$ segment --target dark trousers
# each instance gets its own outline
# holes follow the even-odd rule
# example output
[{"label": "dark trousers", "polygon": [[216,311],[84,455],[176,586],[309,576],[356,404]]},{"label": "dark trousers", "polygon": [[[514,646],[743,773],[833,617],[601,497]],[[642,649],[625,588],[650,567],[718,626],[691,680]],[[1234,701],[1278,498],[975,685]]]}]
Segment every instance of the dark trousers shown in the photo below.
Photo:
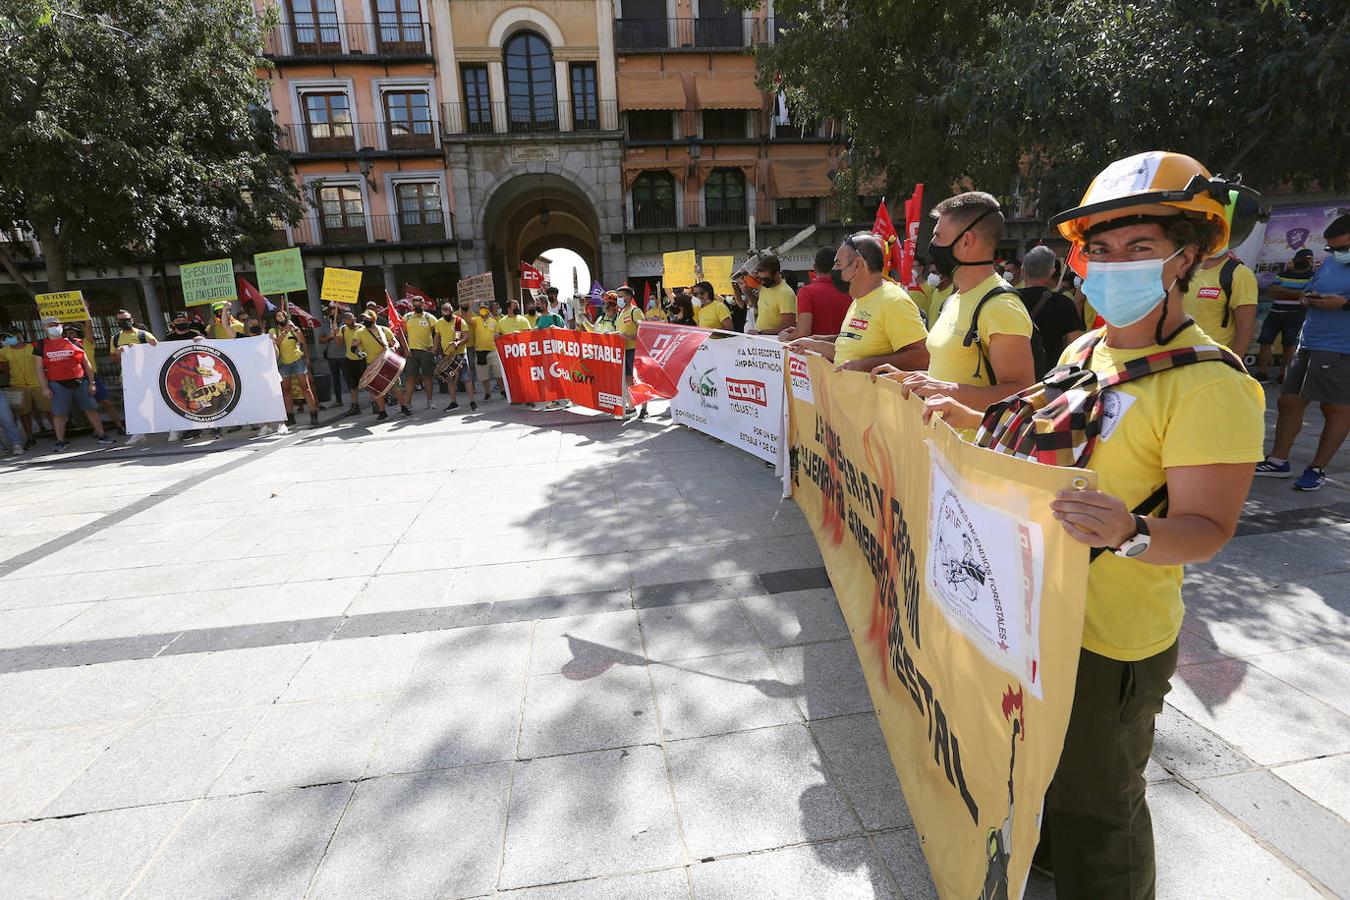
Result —
[{"label": "dark trousers", "polygon": [[367,365],[363,360],[343,360],[351,401],[351,406],[359,408],[360,402],[359,392],[357,387]]},{"label": "dark trousers", "polygon": [[1160,712],[1177,664],[1178,650],[1176,644],[1156,655],[1136,662],[1121,662],[1082,649],[1078,666],[1076,690],[1063,752],[1046,798],[1045,811],[1050,855],[1059,899],[1090,898],[1094,900],[1147,900],[1155,895],[1155,859],[1151,818],[1146,801],[1144,772],[1153,745],[1155,716]]},{"label": "dark trousers", "polygon": [[[342,380],[347,377],[348,371],[345,358],[333,359],[326,359],[329,371],[334,400],[338,404],[342,404]],[[355,395],[355,387],[348,377],[347,384],[349,393]]]}]

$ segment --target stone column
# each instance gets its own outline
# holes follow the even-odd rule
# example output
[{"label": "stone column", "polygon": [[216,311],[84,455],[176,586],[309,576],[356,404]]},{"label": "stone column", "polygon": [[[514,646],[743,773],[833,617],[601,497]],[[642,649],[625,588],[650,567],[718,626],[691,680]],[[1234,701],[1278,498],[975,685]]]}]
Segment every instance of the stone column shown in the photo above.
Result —
[{"label": "stone column", "polygon": [[322,274],[321,270],[311,269],[305,269],[305,278],[307,287],[308,311],[317,318],[323,319],[321,295],[321,282]]},{"label": "stone column", "polygon": [[396,301],[400,299],[400,289],[396,279],[395,270],[392,265],[385,265],[381,267],[385,289],[388,293],[390,297]]},{"label": "stone column", "polygon": [[153,274],[141,276],[140,281],[142,290],[145,313],[148,321],[146,323],[151,332],[158,338],[165,337],[165,325]]}]

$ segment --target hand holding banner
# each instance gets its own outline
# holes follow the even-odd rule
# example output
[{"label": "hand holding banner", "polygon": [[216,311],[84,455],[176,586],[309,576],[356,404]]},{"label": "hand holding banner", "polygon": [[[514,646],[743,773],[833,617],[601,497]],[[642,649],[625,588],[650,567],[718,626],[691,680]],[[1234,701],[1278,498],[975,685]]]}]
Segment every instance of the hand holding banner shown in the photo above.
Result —
[{"label": "hand holding banner", "polygon": [[511,403],[542,402],[567,399],[579,405],[621,417],[624,413],[624,340],[621,335],[580,332],[559,328],[546,328],[497,336],[496,343]]}]

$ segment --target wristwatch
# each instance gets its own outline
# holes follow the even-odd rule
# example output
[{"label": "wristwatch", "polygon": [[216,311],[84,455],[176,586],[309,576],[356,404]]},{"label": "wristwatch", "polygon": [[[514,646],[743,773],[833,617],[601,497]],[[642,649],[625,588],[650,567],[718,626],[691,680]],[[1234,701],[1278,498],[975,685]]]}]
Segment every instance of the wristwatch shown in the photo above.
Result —
[{"label": "wristwatch", "polygon": [[1133,514],[1136,527],[1136,533],[1112,551],[1117,555],[1123,558],[1132,558],[1137,557],[1146,551],[1151,543],[1151,536],[1145,519],[1142,515]]}]

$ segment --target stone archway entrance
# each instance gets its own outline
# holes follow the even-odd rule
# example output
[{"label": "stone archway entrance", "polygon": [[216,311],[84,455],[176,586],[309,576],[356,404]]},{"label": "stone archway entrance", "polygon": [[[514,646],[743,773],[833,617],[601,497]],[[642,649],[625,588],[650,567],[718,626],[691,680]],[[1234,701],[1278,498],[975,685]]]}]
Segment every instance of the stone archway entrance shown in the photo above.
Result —
[{"label": "stone archway entrance", "polygon": [[[520,260],[530,261],[547,249],[562,247],[576,252],[583,260],[595,278],[603,278],[599,219],[587,195],[566,178],[552,173],[521,174],[501,184],[493,193],[483,214],[489,266],[498,284],[506,286],[505,297],[519,297],[518,273]],[[566,297],[571,285],[558,285]]]}]

